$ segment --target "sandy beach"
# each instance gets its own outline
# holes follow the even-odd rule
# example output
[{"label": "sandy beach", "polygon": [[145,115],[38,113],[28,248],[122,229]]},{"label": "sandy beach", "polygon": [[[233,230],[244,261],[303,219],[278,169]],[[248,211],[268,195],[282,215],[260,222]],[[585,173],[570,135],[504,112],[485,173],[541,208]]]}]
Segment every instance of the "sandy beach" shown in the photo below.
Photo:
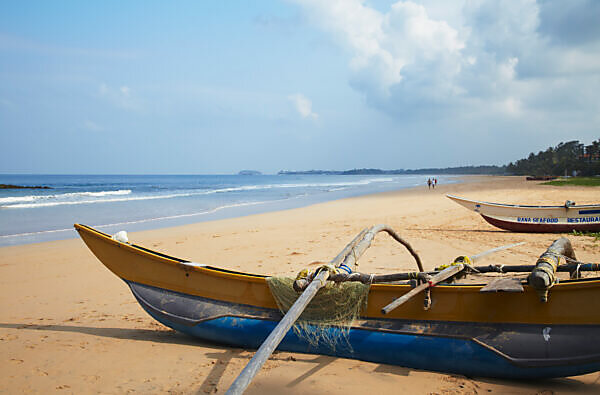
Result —
[{"label": "sandy beach", "polygon": [[[223,393],[252,356],[253,352],[202,342],[178,333],[157,323],[139,307],[126,285],[103,266],[79,239],[67,240],[0,248],[0,361],[0,393],[200,393]],[[363,228],[380,223],[388,224],[409,241],[421,257],[426,270],[451,261],[458,255],[471,255],[497,246],[524,241],[525,245],[493,255],[494,262],[509,264],[531,264],[559,236],[554,234],[515,234],[492,227],[478,215],[459,206],[445,197],[447,193],[485,201],[530,204],[561,204],[568,199],[582,204],[599,202],[599,188],[546,186],[517,177],[478,177],[465,177],[465,183],[438,186],[433,191],[423,187],[322,203],[303,208],[128,234],[132,242],[175,256],[206,264],[261,274],[294,275],[313,261],[329,261]],[[267,363],[248,390],[248,394],[283,393],[366,393],[465,394],[500,393],[523,394],[578,393],[600,393],[600,373],[543,381],[511,381],[465,377],[317,355],[277,352]],[[379,235],[360,262],[362,272],[387,273],[415,269],[414,262],[406,251],[385,235]],[[600,242],[590,237],[569,236],[579,260],[598,263],[600,256]]]}]

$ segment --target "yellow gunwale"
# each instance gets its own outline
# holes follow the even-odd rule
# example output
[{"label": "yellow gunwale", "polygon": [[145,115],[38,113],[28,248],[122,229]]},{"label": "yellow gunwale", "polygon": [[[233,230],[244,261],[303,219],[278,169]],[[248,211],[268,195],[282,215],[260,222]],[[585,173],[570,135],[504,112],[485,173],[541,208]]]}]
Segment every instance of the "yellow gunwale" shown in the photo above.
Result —
[{"label": "yellow gunwale", "polygon": [[[381,307],[410,290],[410,285],[390,284],[375,284],[371,286],[368,306],[364,315],[369,318],[381,318],[449,321],[575,324],[600,324],[600,313],[592,307],[600,305],[600,278],[569,280],[556,284],[550,291],[550,301],[544,304],[540,302],[536,292],[525,284],[525,293],[510,294],[506,293],[484,294],[478,292],[484,284],[457,284],[436,286],[432,291],[434,303],[430,311],[424,311],[422,307],[423,297],[416,297],[400,308],[385,316],[380,313]],[[211,266],[197,266],[185,265],[186,261],[139,246],[114,240],[107,234],[85,225],[75,224],[77,230],[84,241],[101,262],[122,279],[139,283],[206,298],[267,308],[277,308],[266,282],[267,276],[233,271]]]},{"label": "yellow gunwale", "polygon": [[122,243],[113,239],[110,235],[88,226],[80,224],[75,224],[76,231],[84,231],[92,233],[101,238],[106,242],[122,248],[127,248],[132,250],[139,254],[148,258],[158,260],[170,265],[185,267],[186,269],[205,273],[221,277],[233,277],[247,280],[260,282],[268,276],[241,272],[209,266],[194,266],[186,265],[185,262],[192,262],[183,259],[172,257],[166,254],[160,253],[144,247],[129,243]]}]

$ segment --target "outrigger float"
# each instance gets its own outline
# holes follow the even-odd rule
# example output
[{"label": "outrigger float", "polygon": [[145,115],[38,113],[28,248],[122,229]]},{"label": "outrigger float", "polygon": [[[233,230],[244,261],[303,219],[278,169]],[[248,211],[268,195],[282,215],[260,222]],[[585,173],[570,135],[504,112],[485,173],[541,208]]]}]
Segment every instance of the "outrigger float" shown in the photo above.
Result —
[{"label": "outrigger float", "polygon": [[468,199],[448,194],[447,197],[466,208],[480,214],[484,220],[496,227],[507,230],[517,232],[558,233],[566,233],[575,231],[584,232],[600,232],[600,204],[578,205],[571,201],[567,200],[564,205],[552,206],[518,205],[486,202]]},{"label": "outrigger float", "polygon": [[[471,257],[460,257],[453,263],[425,273],[417,255],[408,244],[389,227],[381,224],[364,230],[332,261],[321,269],[298,277],[293,284],[300,296],[284,317],[269,288],[266,276],[238,272],[176,258],[124,241],[119,241],[88,226],[76,224],[75,228],[89,248],[104,265],[127,283],[138,302],[148,314],[161,323],[180,332],[209,341],[242,348],[260,349],[228,393],[242,393],[253,376],[275,348],[295,352],[322,354],[421,369],[475,376],[513,379],[565,377],[600,371],[600,343],[594,340],[600,332],[600,278],[580,278],[582,271],[600,271],[600,264],[578,263],[568,238],[558,239],[540,256],[535,265],[476,265],[478,258],[495,251],[513,246],[502,247]],[[349,347],[331,347],[326,344],[315,345],[290,328],[311,298],[328,281],[358,281],[368,285],[368,300],[358,319],[349,324],[347,335]],[[406,246],[415,258],[419,272],[383,275],[369,275],[346,270],[355,265],[378,232],[385,232]],[[485,273],[529,272],[527,279],[497,277],[488,284],[459,284],[456,279],[474,272]],[[558,281],[556,272],[569,272],[571,279]],[[333,336],[340,327],[325,327]]]}]

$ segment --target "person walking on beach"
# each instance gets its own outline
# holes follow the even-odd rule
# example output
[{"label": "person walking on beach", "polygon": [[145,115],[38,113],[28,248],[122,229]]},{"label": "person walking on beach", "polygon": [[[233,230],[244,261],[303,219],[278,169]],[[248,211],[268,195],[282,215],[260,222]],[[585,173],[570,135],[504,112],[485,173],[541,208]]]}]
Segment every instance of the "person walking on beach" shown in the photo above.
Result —
[{"label": "person walking on beach", "polygon": [[429,179],[428,177],[427,185],[428,183],[428,189],[431,189],[432,182],[430,177]]},{"label": "person walking on beach", "polygon": [[437,178],[434,178],[432,182],[432,185],[434,189],[435,189],[435,188],[437,184]]}]

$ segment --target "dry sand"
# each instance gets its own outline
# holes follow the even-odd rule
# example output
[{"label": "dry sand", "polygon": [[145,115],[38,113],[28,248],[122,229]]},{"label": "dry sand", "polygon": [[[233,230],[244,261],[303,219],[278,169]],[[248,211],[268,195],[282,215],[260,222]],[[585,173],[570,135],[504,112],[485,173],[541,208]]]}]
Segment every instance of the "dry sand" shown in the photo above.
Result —
[{"label": "dry sand", "polygon": [[[252,356],[252,352],[202,342],[177,333],[157,323],[140,308],[124,283],[103,267],[79,239],[0,248],[0,393],[164,393],[223,393]],[[597,188],[544,186],[512,177],[467,177],[464,184],[440,185],[433,191],[425,187],[324,203],[297,209],[129,234],[133,242],[173,255],[198,262],[251,272],[270,274],[294,274],[312,261],[329,261],[363,228],[379,223],[389,224],[409,241],[420,255],[427,269],[450,261],[458,255],[473,254],[501,245],[526,241],[524,246],[494,255],[494,261],[507,264],[532,264],[557,236],[550,234],[518,234],[502,231],[487,224],[480,216],[457,205],[443,195],[449,193],[482,200],[515,203],[559,204],[569,199],[581,204],[600,201],[600,192]],[[543,381],[516,381],[470,378],[325,356],[278,352],[267,363],[248,390],[248,394],[283,393],[414,393],[418,394],[489,393],[600,393],[600,373]],[[404,249],[382,233],[360,262],[361,271],[383,273],[415,268],[412,259]],[[600,262],[600,243],[589,237],[570,236],[579,260]]]}]

